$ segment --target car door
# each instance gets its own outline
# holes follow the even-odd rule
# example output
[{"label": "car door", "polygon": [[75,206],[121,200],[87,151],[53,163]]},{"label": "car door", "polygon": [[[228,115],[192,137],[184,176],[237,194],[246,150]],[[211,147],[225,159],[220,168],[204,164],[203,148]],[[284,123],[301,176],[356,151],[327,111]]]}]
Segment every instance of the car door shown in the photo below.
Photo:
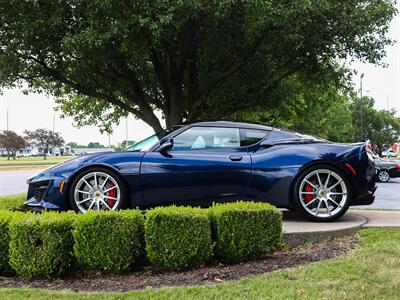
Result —
[{"label": "car door", "polygon": [[167,153],[149,152],[144,155],[141,166],[141,190],[145,206],[167,205],[172,203],[190,205],[208,206],[214,201],[229,201],[243,196],[251,175],[251,159],[247,151],[247,147],[241,147],[240,140],[240,128],[193,126],[175,136],[173,140],[173,148]]}]

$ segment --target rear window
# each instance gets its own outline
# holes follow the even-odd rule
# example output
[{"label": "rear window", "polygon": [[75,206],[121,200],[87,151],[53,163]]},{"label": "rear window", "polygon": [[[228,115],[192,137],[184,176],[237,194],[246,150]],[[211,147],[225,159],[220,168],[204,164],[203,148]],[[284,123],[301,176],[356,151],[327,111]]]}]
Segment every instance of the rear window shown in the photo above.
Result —
[{"label": "rear window", "polygon": [[241,146],[249,146],[257,143],[263,139],[265,138],[265,137],[268,133],[269,132],[264,130],[248,129],[240,129],[241,140],[240,143]]}]

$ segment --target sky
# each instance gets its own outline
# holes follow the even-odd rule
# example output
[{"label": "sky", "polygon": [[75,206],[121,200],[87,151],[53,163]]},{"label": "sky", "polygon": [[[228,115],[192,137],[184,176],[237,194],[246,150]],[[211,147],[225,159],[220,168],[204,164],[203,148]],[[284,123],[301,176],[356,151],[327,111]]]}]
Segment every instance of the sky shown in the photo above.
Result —
[{"label": "sky", "polygon": [[[7,130],[7,113],[8,115],[8,128],[21,135],[25,129],[32,130],[39,128],[53,129],[53,119],[55,131],[61,132],[66,142],[75,142],[86,145],[90,142],[99,142],[107,146],[110,144],[115,145],[126,139],[138,141],[152,134],[154,130],[142,121],[136,120],[133,116],[129,116],[127,120],[123,119],[120,124],[113,127],[113,133],[109,136],[105,134],[101,134],[96,126],[86,126],[79,128],[73,127],[73,122],[71,118],[60,118],[60,114],[54,111],[55,103],[54,98],[41,94],[34,94],[24,95],[20,89],[10,89],[4,90],[0,98],[0,130]],[[400,117],[400,13],[392,20],[388,36],[397,41],[393,46],[386,47],[387,55],[383,61],[388,67],[377,66],[358,62],[354,63],[350,66],[359,73],[353,77],[353,81],[357,89],[359,89],[360,83],[360,75],[364,72],[363,85],[363,94],[374,98],[376,102],[375,105],[377,109],[389,109],[394,108]],[[400,4],[396,4],[399,11],[400,9]]]}]

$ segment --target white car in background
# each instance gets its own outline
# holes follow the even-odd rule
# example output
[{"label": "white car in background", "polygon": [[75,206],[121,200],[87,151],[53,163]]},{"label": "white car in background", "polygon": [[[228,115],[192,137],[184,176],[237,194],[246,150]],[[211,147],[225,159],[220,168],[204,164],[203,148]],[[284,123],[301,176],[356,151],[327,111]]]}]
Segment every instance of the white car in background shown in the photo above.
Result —
[{"label": "white car in background", "polygon": [[382,157],[397,157],[397,153],[394,151],[390,149],[387,150],[382,152]]}]

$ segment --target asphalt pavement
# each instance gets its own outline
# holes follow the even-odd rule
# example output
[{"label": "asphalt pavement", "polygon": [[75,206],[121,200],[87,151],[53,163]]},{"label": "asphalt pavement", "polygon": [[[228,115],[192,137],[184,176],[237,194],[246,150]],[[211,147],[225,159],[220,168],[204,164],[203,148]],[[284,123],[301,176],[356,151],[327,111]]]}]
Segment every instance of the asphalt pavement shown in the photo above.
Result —
[{"label": "asphalt pavement", "polygon": [[[400,178],[393,178],[387,183],[378,183],[378,188],[376,192],[376,197],[375,201],[372,205],[364,206],[358,206],[353,208],[380,209],[400,209]],[[40,171],[38,170],[29,170],[7,171],[2,171],[0,168],[0,196],[19,193],[26,192],[27,188],[26,180],[31,176]]]},{"label": "asphalt pavement", "polygon": [[28,186],[26,180],[33,175],[39,172],[41,170],[28,170],[8,171],[4,171],[0,169],[0,196],[20,193],[27,192]]}]

